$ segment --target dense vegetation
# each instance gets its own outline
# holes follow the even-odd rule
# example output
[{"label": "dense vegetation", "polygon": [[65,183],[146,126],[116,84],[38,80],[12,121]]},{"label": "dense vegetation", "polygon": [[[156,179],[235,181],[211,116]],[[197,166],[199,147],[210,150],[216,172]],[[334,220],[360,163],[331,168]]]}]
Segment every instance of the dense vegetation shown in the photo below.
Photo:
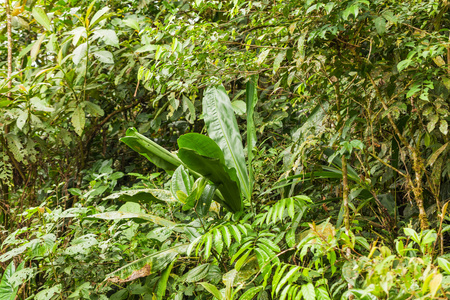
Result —
[{"label": "dense vegetation", "polygon": [[450,66],[450,15],[447,1],[427,0],[259,1],[239,0],[123,1],[107,0],[4,1],[0,9],[0,184],[0,300],[27,299],[284,299],[446,299],[450,294],[450,271],[448,202],[450,198],[449,122]]}]

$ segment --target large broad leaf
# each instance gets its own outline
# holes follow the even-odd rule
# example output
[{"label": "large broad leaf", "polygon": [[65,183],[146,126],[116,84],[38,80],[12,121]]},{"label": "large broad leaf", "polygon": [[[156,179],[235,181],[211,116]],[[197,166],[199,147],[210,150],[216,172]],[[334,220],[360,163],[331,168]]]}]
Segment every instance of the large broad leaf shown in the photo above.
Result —
[{"label": "large broad leaf", "polygon": [[8,266],[3,274],[3,275],[0,282],[0,300],[14,300],[16,296],[18,289],[19,286],[14,286],[11,282],[11,278],[15,272],[20,271],[23,267],[24,263],[20,264],[16,271],[14,263],[12,260],[11,262]]},{"label": "large broad leaf", "polygon": [[173,261],[175,260],[177,256],[186,252],[187,246],[190,244],[185,244],[177,246],[161,251],[157,252],[153,254],[135,261],[126,265],[115,271],[109,274],[107,280],[116,283],[121,283],[128,282],[134,280],[138,278],[145,277],[153,273],[161,271]]},{"label": "large broad leaf", "polygon": [[170,172],[173,172],[182,162],[173,154],[156,143],[141,134],[139,134],[135,128],[129,128],[126,133],[126,137],[119,139],[123,142],[153,163],[158,167]]},{"label": "large broad leaf", "polygon": [[211,181],[217,186],[223,197],[223,205],[227,207],[230,211],[234,212],[242,210],[243,206],[239,187],[234,169],[229,169],[224,163],[223,153],[214,141],[207,137],[196,133],[182,135],[178,140],[179,149],[178,156],[188,167]]},{"label": "large broad leaf", "polygon": [[158,225],[171,228],[176,226],[177,224],[173,222],[160,217],[148,214],[117,211],[113,211],[111,212],[102,213],[89,216],[88,218],[93,218],[107,220],[135,219],[144,221],[148,221]]},{"label": "large broad leaf", "polygon": [[237,174],[241,188],[246,196],[250,195],[249,181],[241,138],[232,106],[229,98],[223,86],[213,87],[207,89],[203,98],[203,113],[209,136],[214,140],[223,152],[225,160],[225,164],[230,168],[236,169]]},{"label": "large broad leaf", "polygon": [[135,190],[130,190],[114,193],[102,199],[104,200],[115,199],[119,199],[119,200],[128,202],[129,201],[140,203],[148,203],[156,201],[169,202],[176,202],[176,200],[169,191],[164,190],[160,189],[137,189]]}]

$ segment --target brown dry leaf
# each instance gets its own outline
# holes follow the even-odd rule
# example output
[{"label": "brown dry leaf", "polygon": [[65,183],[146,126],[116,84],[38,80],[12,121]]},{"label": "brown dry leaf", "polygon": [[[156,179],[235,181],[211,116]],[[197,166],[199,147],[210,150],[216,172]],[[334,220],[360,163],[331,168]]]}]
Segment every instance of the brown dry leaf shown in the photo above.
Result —
[{"label": "brown dry leaf", "polygon": [[152,268],[151,264],[148,264],[138,270],[133,271],[133,273],[125,279],[121,279],[118,277],[117,276],[109,278],[107,280],[114,283],[123,283],[128,282],[134,280],[138,278],[145,277],[151,274],[151,270]]}]

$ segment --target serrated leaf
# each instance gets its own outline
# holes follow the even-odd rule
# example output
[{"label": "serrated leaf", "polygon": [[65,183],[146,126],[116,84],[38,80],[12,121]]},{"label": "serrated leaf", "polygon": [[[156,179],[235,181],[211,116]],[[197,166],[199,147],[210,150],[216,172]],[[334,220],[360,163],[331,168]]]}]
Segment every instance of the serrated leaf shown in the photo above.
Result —
[{"label": "serrated leaf", "polygon": [[380,35],[385,33],[386,31],[386,22],[384,18],[382,17],[378,17],[374,19],[374,22],[377,33],[380,34]]},{"label": "serrated leaf", "polygon": [[47,15],[43,9],[35,6],[32,11],[32,14],[33,16],[39,24],[43,26],[47,31],[51,31],[51,24],[49,19]]},{"label": "serrated leaf", "polygon": [[85,125],[85,113],[81,107],[82,106],[77,106],[72,115],[71,121],[76,133],[80,136],[82,135]]}]

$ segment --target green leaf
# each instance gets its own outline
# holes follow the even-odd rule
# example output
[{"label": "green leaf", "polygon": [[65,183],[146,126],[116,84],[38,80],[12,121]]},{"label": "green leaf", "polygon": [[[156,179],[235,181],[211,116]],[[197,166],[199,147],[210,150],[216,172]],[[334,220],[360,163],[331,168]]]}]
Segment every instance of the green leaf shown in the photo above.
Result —
[{"label": "green leaf", "polygon": [[439,128],[442,134],[447,135],[448,133],[448,124],[446,120],[442,119],[440,122],[440,126]]},{"label": "green leaf", "polygon": [[261,286],[256,286],[258,287],[253,287],[247,290],[239,299],[240,300],[252,300],[256,294],[260,292],[265,287]]},{"label": "green leaf", "polygon": [[50,300],[55,294],[59,294],[61,292],[62,288],[61,283],[50,288],[45,289],[36,294],[34,298],[36,300]]},{"label": "green leaf", "polygon": [[252,253],[253,248],[251,248],[245,253],[236,261],[235,268],[238,271],[240,271],[241,268],[247,260],[248,256]]},{"label": "green leaf", "polygon": [[73,52],[72,61],[73,61],[75,65],[79,64],[82,59],[86,56],[87,52],[87,43],[81,43]]},{"label": "green leaf", "polygon": [[194,282],[199,281],[206,277],[208,273],[210,265],[208,262],[207,264],[203,264],[196,267],[192,269],[182,277],[186,279],[184,280],[187,282]]},{"label": "green leaf", "polygon": [[447,147],[449,143],[447,141],[447,143],[443,145],[432,154],[428,159],[426,166],[432,166],[435,162],[439,156]]},{"label": "green leaf", "polygon": [[182,135],[177,141],[179,146],[178,156],[184,164],[191,169],[207,178],[218,187],[224,199],[221,203],[225,205],[230,211],[234,212],[242,210],[243,204],[240,195],[239,187],[237,183],[233,178],[235,178],[234,170],[228,169],[224,164],[223,153],[214,141],[207,137],[196,133]]},{"label": "green leaf", "polygon": [[44,33],[43,35],[42,33],[33,45],[31,49],[30,55],[30,59],[33,61],[35,61],[39,52],[42,42],[45,37]]},{"label": "green leaf", "polygon": [[221,231],[218,229],[214,229],[213,234],[212,232],[214,239],[214,248],[220,256],[223,250],[223,243]]},{"label": "green leaf", "polygon": [[230,247],[231,243],[231,235],[227,227],[228,226],[222,226],[221,229],[224,241],[228,248]]},{"label": "green leaf", "polygon": [[303,284],[301,289],[302,293],[302,294],[305,300],[314,300],[316,299],[314,286],[313,285],[312,283],[308,283],[304,285]]},{"label": "green leaf", "polygon": [[51,24],[49,19],[47,15],[43,9],[35,6],[32,11],[32,14],[33,16],[39,24],[43,26],[47,31],[51,31]]},{"label": "green leaf", "polygon": [[177,260],[173,260],[171,264],[164,270],[158,282],[156,299],[158,300],[162,300],[166,293],[166,288],[168,279],[174,264],[176,261]]},{"label": "green leaf", "polygon": [[[356,3],[346,8],[342,15],[344,20],[347,21],[349,16],[350,16],[352,13],[355,19],[358,16],[359,12],[359,7],[357,3]],[[307,298],[306,300],[308,300]]]},{"label": "green leaf", "polygon": [[86,110],[92,115],[97,116],[103,116],[104,114],[104,112],[102,108],[98,105],[89,101],[86,101],[84,102]]},{"label": "green leaf", "polygon": [[397,69],[399,73],[400,72],[408,67],[412,62],[412,60],[411,59],[401,60],[397,65]]},{"label": "green leaf", "polygon": [[138,20],[136,15],[130,15],[132,16],[128,16],[127,18],[123,20],[123,23],[127,26],[132,28],[138,31],[140,31],[140,28]]},{"label": "green leaf", "polygon": [[380,35],[385,33],[386,31],[386,22],[384,18],[382,17],[378,17],[374,19],[374,22],[377,33],[380,34]]},{"label": "green leaf", "polygon": [[80,136],[82,135],[85,125],[85,113],[81,106],[80,105],[76,107],[72,115],[71,121],[76,133]]},{"label": "green leaf", "polygon": [[23,129],[24,125],[25,125],[28,118],[28,111],[27,110],[20,112],[20,113],[16,120],[16,126],[21,130]]},{"label": "green leaf", "polygon": [[278,284],[276,288],[276,294],[278,294],[281,288],[293,277],[297,275],[298,275],[299,272],[301,267],[300,266],[296,266],[292,268],[291,267],[290,271],[285,274],[281,279]]},{"label": "green leaf", "polygon": [[0,284],[0,300],[14,300],[16,296],[19,286],[20,285],[14,286],[11,282],[11,278],[15,272],[16,272],[20,271],[23,267],[24,263],[20,264],[16,271],[14,264],[14,261],[11,261],[9,265],[6,268],[1,279]]},{"label": "green leaf", "polygon": [[152,51],[153,51],[157,50],[158,46],[159,45],[150,44],[149,45],[145,45],[141,47],[134,51],[134,52],[139,53],[147,52]]},{"label": "green leaf", "polygon": [[450,274],[450,262],[444,258],[440,257],[438,258],[437,259],[438,265],[448,274]]},{"label": "green leaf", "polygon": [[208,214],[210,206],[211,206],[212,199],[214,198],[216,189],[216,186],[214,185],[207,184],[204,188],[199,200],[198,201],[196,208],[197,213],[201,216],[205,216]]},{"label": "green leaf", "polygon": [[420,244],[420,239],[416,231],[410,228],[404,228],[404,231],[406,235],[411,237],[413,241],[417,243],[418,244]]},{"label": "green leaf", "polygon": [[246,105],[243,101],[239,100],[235,100],[237,101],[233,101],[231,104],[235,113],[238,115],[243,115],[246,111]]},{"label": "green leaf", "polygon": [[177,224],[173,222],[157,216],[148,214],[117,211],[111,211],[113,212],[108,212],[92,215],[86,218],[91,218],[107,220],[113,220],[132,219],[136,219],[144,221],[148,221],[157,224],[161,226],[172,228],[176,226]]},{"label": "green leaf", "polygon": [[269,53],[271,49],[267,49],[261,52],[256,60],[256,64],[259,66],[264,62]]},{"label": "green leaf", "polygon": [[321,287],[316,288],[315,293],[316,291],[316,298],[319,300],[331,300],[330,296],[329,296],[328,292],[324,286],[319,286]]},{"label": "green leaf", "polygon": [[185,194],[183,195],[188,195],[192,189],[193,185],[193,179],[189,174],[188,170],[182,165],[180,165],[175,171],[172,176],[170,189],[171,191],[173,196],[179,201],[183,203],[185,203],[186,198],[184,200],[179,197],[178,198],[177,192],[181,191]]},{"label": "green leaf", "polygon": [[177,202],[170,192],[165,190],[159,189],[136,189],[134,190],[128,190],[114,193],[102,199],[104,200],[117,199],[121,201],[127,202],[128,201],[140,203],[151,203],[155,201],[173,203]]},{"label": "green leaf", "polygon": [[201,282],[197,284],[199,284],[201,285],[216,298],[220,300],[225,300],[224,296],[223,296],[217,288],[213,285],[209,283],[205,282]]},{"label": "green leaf", "polygon": [[94,37],[97,36],[101,38],[105,43],[107,45],[113,46],[115,47],[119,47],[119,40],[114,30],[106,29],[100,29],[95,31],[94,32]]},{"label": "green leaf", "polygon": [[93,53],[94,57],[100,61],[101,62],[109,64],[114,64],[114,61],[112,53],[108,51],[97,51]]},{"label": "green leaf", "polygon": [[203,98],[203,110],[205,123],[210,137],[214,140],[223,152],[225,163],[228,168],[235,168],[240,186],[246,196],[250,194],[249,181],[241,138],[234,113],[228,96],[223,86],[208,88]]},{"label": "green leaf", "polygon": [[170,152],[149,139],[141,134],[139,134],[135,128],[129,128],[126,133],[127,136],[119,139],[126,144],[134,150],[145,157],[154,164],[158,167],[163,169],[167,171],[173,171],[182,164],[181,160],[175,155]]},{"label": "green leaf", "polygon": [[90,23],[89,27],[92,28],[99,22],[106,18],[107,16],[104,15],[105,13],[109,11],[110,8],[106,6],[104,7],[95,13],[90,22]]},{"label": "green leaf", "polygon": [[274,60],[273,69],[273,73],[276,73],[280,67],[281,63],[284,59],[286,55],[286,51],[280,51],[282,52],[278,53]]},{"label": "green leaf", "polygon": [[176,259],[178,255],[185,253],[187,248],[188,244],[183,244],[171,248],[156,252],[150,255],[132,262],[107,275],[107,280],[114,283],[123,283],[128,282],[134,280],[138,278],[145,277],[149,275],[160,271],[164,269],[169,264]]},{"label": "green leaf", "polygon": [[254,181],[253,172],[252,162],[253,158],[253,148],[255,147],[257,139],[256,134],[256,129],[254,121],[254,111],[258,100],[257,93],[257,76],[255,75],[250,78],[246,85],[246,99],[247,121],[247,166],[249,174],[249,193],[247,196],[248,199],[251,199],[253,188]]}]

